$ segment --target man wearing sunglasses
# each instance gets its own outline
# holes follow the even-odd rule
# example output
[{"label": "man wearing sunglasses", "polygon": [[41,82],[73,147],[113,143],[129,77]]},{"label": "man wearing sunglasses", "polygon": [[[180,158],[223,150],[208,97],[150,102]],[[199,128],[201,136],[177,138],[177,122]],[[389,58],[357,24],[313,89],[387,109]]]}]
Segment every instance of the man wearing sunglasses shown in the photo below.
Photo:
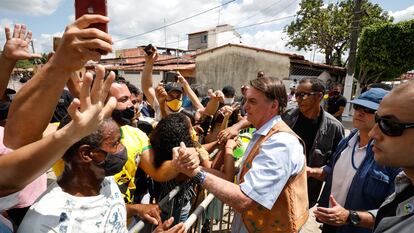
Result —
[{"label": "man wearing sunglasses", "polygon": [[328,163],[331,156],[338,144],[344,136],[344,129],[341,123],[328,113],[324,111],[320,104],[324,94],[325,88],[321,80],[307,78],[300,81],[295,94],[298,106],[284,113],[282,117],[284,121],[288,124],[291,129],[303,139],[306,145],[306,156],[308,180],[308,192],[309,206],[311,207],[315,205],[319,196],[323,182],[314,178],[308,176],[312,173],[313,169],[317,170]]},{"label": "man wearing sunglasses", "polygon": [[359,233],[366,233],[371,232],[375,222],[375,216],[369,211],[378,209],[384,200],[394,191],[393,180],[401,169],[382,166],[374,160],[373,144],[368,135],[369,131],[374,127],[375,123],[374,117],[381,101],[389,92],[379,88],[373,88],[362,94],[351,102],[355,111],[353,117],[353,125],[355,129],[351,131],[350,135],[342,140],[339,144],[328,165],[321,169],[318,178],[323,178],[326,182],[319,201],[319,207],[314,212],[317,219],[324,223],[322,233],[336,232]]},{"label": "man wearing sunglasses", "polygon": [[381,164],[394,167],[401,167],[403,171],[397,176],[395,184],[395,193],[390,196],[382,205],[377,214],[374,231],[383,233],[396,232],[400,233],[413,232],[414,226],[414,158],[413,160],[414,151],[414,81],[402,84],[394,89],[384,98],[379,107],[375,117],[376,124],[369,133],[369,136],[374,139],[373,144],[373,150],[375,154],[375,160]]}]

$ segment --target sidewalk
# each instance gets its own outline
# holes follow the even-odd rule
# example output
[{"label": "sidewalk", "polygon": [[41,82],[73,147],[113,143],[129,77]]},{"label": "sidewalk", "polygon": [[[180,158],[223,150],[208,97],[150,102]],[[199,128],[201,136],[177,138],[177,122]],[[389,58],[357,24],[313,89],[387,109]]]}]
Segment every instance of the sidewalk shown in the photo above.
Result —
[{"label": "sidewalk", "polygon": [[[314,217],[313,211],[316,210],[316,206],[315,206],[309,210],[309,216],[308,220],[304,226],[303,227],[301,232],[304,233],[320,233],[321,231],[318,227],[322,224],[317,222],[316,223],[315,215]],[[352,116],[343,116],[342,119],[342,123],[345,129],[345,136],[348,136],[350,132],[353,128],[352,121]]]}]

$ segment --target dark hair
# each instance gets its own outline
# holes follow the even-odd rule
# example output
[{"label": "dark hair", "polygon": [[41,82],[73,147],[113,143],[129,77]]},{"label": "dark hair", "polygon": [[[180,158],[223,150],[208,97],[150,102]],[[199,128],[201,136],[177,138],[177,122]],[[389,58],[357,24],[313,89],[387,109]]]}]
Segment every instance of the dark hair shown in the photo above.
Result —
[{"label": "dark hair", "polygon": [[287,95],[285,87],[282,81],[276,78],[268,77],[260,77],[250,81],[250,85],[254,88],[264,93],[267,99],[271,101],[277,100],[279,105],[279,114],[283,113],[285,108],[287,105]]},{"label": "dark hair", "polygon": [[157,168],[161,166],[163,162],[168,160],[172,160],[172,148],[180,146],[180,142],[184,142],[187,147],[194,147],[193,142],[190,133],[190,125],[187,118],[184,114],[179,113],[175,113],[167,116],[160,121],[152,132],[150,136],[150,141],[151,145],[154,150],[155,154],[154,159],[154,164]]},{"label": "dark hair", "polygon": [[190,111],[185,109],[181,110],[180,113],[181,113],[188,117],[189,118],[192,125],[195,125],[195,112]]},{"label": "dark hair", "polygon": [[389,85],[384,83],[371,83],[373,84],[369,84],[368,87],[371,88],[379,88],[383,89],[387,91],[391,91],[392,89],[393,88]]},{"label": "dark hair", "polygon": [[127,82],[125,83],[132,95],[133,94],[137,96],[143,93],[142,92],[138,87],[137,87],[133,84],[129,82]]},{"label": "dark hair", "polygon": [[223,93],[225,97],[234,97],[235,95],[235,90],[233,86],[227,85],[228,86],[224,86],[222,90]]},{"label": "dark hair", "polygon": [[322,81],[316,78],[305,78],[301,80],[300,80],[299,84],[305,83],[307,82],[311,83],[311,91],[314,92],[322,92],[320,93],[325,94],[325,86]]},{"label": "dark hair", "polygon": [[[80,146],[85,145],[89,145],[96,148],[102,147],[101,146],[104,140],[104,131],[108,125],[109,124],[115,124],[112,119],[113,118],[109,118],[104,120],[104,122],[100,125],[98,129],[89,135],[83,138],[77,142],[75,143],[64,153],[63,158],[64,161],[70,161],[72,157],[76,154]],[[60,122],[58,129],[59,127],[59,129],[63,127],[69,123],[72,119],[69,115],[66,115]]]}]

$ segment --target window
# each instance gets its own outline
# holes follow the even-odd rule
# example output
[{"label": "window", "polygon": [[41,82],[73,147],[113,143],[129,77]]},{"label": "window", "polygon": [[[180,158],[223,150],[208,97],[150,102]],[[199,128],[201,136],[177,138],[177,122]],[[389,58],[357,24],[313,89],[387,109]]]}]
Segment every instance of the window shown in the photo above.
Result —
[{"label": "window", "polygon": [[138,71],[126,71],[123,73],[128,74],[138,74],[138,75],[142,72]]},{"label": "window", "polygon": [[202,35],[201,38],[201,43],[207,43],[208,37],[208,35]]}]

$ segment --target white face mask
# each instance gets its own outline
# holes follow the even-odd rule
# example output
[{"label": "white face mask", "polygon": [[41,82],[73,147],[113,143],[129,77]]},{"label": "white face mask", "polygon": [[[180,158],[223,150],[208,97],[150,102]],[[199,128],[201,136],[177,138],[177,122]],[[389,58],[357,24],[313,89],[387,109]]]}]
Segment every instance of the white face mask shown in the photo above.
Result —
[{"label": "white face mask", "polygon": [[232,105],[234,101],[234,98],[224,98],[224,104],[227,105]]}]

